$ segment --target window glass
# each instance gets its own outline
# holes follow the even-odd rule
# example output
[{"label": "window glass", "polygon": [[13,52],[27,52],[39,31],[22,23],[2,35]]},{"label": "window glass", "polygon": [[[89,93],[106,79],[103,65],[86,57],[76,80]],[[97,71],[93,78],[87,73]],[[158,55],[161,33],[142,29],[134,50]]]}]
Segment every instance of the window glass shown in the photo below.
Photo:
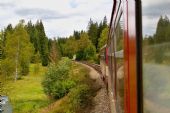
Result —
[{"label": "window glass", "polygon": [[144,0],[142,1],[143,23],[143,73],[144,103],[144,113],[170,113],[170,19],[170,1],[168,0]]},{"label": "window glass", "polygon": [[110,57],[109,62],[110,60],[109,69],[110,67],[109,71],[110,69],[110,73],[109,73],[111,77],[110,80],[111,78],[111,90],[113,94],[115,91],[115,75],[114,71],[115,73],[114,59],[113,50],[114,52],[114,45],[113,47],[114,43],[113,44],[114,40],[113,42],[114,35],[112,35],[112,37],[110,41],[109,54],[109,59]]},{"label": "window glass", "polygon": [[124,45],[123,40],[124,40],[123,37],[123,16],[121,15],[118,22],[116,27],[114,40],[115,44],[115,50],[116,66],[116,101],[117,105],[116,103],[117,112],[120,113],[124,113],[124,66],[123,62],[124,58],[123,49],[123,43]]}]

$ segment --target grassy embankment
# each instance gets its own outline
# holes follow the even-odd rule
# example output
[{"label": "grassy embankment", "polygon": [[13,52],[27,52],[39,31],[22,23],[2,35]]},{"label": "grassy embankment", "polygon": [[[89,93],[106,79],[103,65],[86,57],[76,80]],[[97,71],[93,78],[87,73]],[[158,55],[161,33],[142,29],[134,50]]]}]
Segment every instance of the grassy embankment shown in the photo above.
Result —
[{"label": "grassy embankment", "polygon": [[12,80],[6,82],[6,88],[9,92],[8,93],[9,99],[10,97],[10,102],[12,103],[13,111],[15,113],[38,113],[39,109],[43,107],[48,105],[49,103],[49,101],[46,95],[44,94],[42,85],[41,84],[43,77],[43,76],[47,69],[45,68],[47,67],[42,67],[41,64],[37,65],[38,64],[31,64],[30,67],[30,71],[29,75],[22,77],[22,79],[15,82]]},{"label": "grassy embankment", "polygon": [[92,106],[92,97],[95,96],[96,92],[99,88],[95,81],[89,78],[89,69],[86,68],[80,65],[81,64],[72,63],[71,71],[68,79],[75,81],[76,85],[72,88],[70,90],[68,94],[62,98],[58,100],[52,104],[48,107],[42,110],[43,112],[44,113],[88,113]]},{"label": "grassy embankment", "polygon": [[14,82],[14,80],[10,80],[6,82],[6,88],[8,92],[8,94],[7,94],[10,98],[10,102],[12,103],[13,109],[13,113],[84,113],[89,111],[92,104],[91,98],[95,95],[95,93],[98,89],[95,85],[94,81],[89,78],[89,70],[86,68],[81,66],[81,65],[73,63],[71,69],[69,77],[69,79],[73,80],[76,84],[73,88],[71,88],[68,94],[64,97],[58,100],[50,105],[51,102],[48,97],[44,94],[42,85],[41,84],[44,77],[43,75],[47,70],[47,68],[40,65],[39,66],[31,64],[30,68],[30,72],[29,75],[22,77],[23,78]]}]

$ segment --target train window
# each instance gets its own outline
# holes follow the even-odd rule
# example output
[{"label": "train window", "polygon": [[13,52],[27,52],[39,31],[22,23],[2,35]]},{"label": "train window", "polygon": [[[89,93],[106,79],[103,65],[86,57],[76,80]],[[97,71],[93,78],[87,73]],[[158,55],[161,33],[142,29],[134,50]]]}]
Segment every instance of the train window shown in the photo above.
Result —
[{"label": "train window", "polygon": [[[111,78],[111,90],[113,94],[115,91],[115,81],[114,83],[115,79],[115,75],[114,70],[115,70],[114,59],[114,55],[112,54],[114,50],[114,42],[113,44],[114,40],[113,42],[114,34],[112,34],[111,40],[108,42],[110,42],[109,51],[108,50],[109,54],[109,61],[111,61],[109,65],[109,73],[111,76],[110,80]],[[115,94],[114,93],[114,95],[115,95]]]},{"label": "train window", "polygon": [[120,14],[120,17],[118,22],[116,26],[115,33],[114,41],[115,43],[115,51],[116,67],[116,99],[117,105],[116,103],[117,107],[116,105],[117,111],[119,113],[124,113],[124,67],[123,60],[124,62],[123,46],[124,43],[123,42],[124,38],[123,40],[123,16],[124,15]]},{"label": "train window", "polygon": [[143,80],[144,108],[144,113],[170,113],[170,6],[170,1],[168,0],[144,0],[142,1],[143,23]]},{"label": "train window", "polygon": [[116,42],[115,46],[115,50],[118,51],[122,50],[123,48],[123,24],[122,11],[120,17],[122,18],[119,18],[119,21],[117,25],[116,26],[116,30],[115,33],[116,31],[115,44]]}]

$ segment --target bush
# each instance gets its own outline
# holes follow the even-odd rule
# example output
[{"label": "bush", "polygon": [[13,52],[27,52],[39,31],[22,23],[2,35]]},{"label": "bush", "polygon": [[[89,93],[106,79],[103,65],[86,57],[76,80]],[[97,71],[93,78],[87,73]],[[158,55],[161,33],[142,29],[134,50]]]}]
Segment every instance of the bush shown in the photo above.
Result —
[{"label": "bush", "polygon": [[71,80],[69,80],[69,72],[71,68],[71,62],[68,58],[64,58],[57,64],[59,65],[51,65],[49,68],[49,69],[45,75],[45,79],[43,80],[42,84],[44,88],[44,92],[48,95],[54,99],[58,99],[66,95],[73,86],[75,86],[75,82]]},{"label": "bush", "polygon": [[77,86],[72,89],[68,95],[68,96],[63,102],[58,109],[53,112],[54,113],[54,112],[57,113],[75,113],[79,112],[81,113],[81,110],[83,110],[88,106],[89,102],[90,100],[91,102],[90,95],[90,90],[89,86],[85,84],[80,84],[82,85]]},{"label": "bush", "polygon": [[87,110],[89,110],[91,105],[92,105],[92,97],[95,96],[95,91],[96,93],[97,89],[96,85],[94,85],[94,81],[93,80],[89,78],[89,73],[88,69],[85,68],[80,66],[81,65],[74,64],[73,63],[72,68],[74,70],[70,71],[69,77],[69,81],[70,80],[74,81],[74,87],[72,87],[69,91],[68,95],[63,98],[60,105],[55,109],[54,109],[52,113],[80,113],[84,112],[85,108]]},{"label": "bush", "polygon": [[73,107],[73,109],[76,109],[81,107],[85,107],[85,105],[87,105],[90,100],[90,94],[89,96],[90,89],[88,85],[84,84],[83,84],[81,85],[80,85],[71,90],[71,91],[68,96],[69,96],[69,103],[71,103]]},{"label": "bush", "polygon": [[63,97],[68,93],[69,93],[69,90],[73,87],[75,86],[75,82],[70,80],[66,80],[68,81],[58,81],[53,84],[52,92],[52,96],[56,99],[59,99]]}]

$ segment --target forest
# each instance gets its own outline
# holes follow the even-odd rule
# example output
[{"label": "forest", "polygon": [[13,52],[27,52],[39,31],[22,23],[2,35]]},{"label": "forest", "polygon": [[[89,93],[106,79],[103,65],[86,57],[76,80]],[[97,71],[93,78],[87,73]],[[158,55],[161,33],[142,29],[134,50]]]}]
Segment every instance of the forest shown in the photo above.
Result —
[{"label": "forest", "polygon": [[[81,110],[82,106],[86,107],[86,102],[89,101],[89,93],[84,92],[94,92],[92,87],[89,85],[93,82],[89,80],[88,76],[88,70],[81,67],[81,66],[71,63],[71,59],[82,61],[86,60],[87,61],[92,62],[99,63],[99,51],[101,47],[105,45],[107,39],[108,31],[108,26],[107,19],[105,16],[100,23],[94,21],[90,19],[87,25],[87,30],[73,31],[73,34],[68,37],[48,37],[45,32],[45,28],[42,20],[37,20],[36,24],[31,21],[25,22],[25,20],[20,20],[17,25],[8,24],[5,28],[1,30],[0,35],[0,95],[8,95],[13,106],[14,113],[34,113],[41,112],[42,109],[52,103],[56,100],[60,99],[67,95],[70,95],[68,100],[69,104],[63,103],[64,108],[59,110],[57,109],[54,111],[63,112],[75,112],[75,106],[81,105],[77,110]],[[78,73],[74,74],[74,70],[79,70]],[[78,74],[81,78],[76,78]],[[74,101],[78,101],[78,103],[74,103]],[[78,99],[77,96],[82,96]],[[72,106],[71,108],[67,106]]]},{"label": "forest", "polygon": [[10,24],[3,30],[2,30],[0,34],[1,44],[0,48],[1,50],[1,72],[5,76],[11,76],[11,74],[15,73],[15,81],[23,75],[27,75],[29,72],[29,64],[31,63],[35,64],[40,62],[43,66],[47,66],[51,63],[55,63],[62,57],[66,57],[73,58],[74,54],[75,55],[77,60],[89,60],[96,61],[96,63],[98,59],[96,55],[101,47],[105,44],[108,30],[107,20],[105,16],[103,20],[100,23],[94,22],[91,18],[88,24],[88,28],[87,31],[74,31],[73,35],[72,35],[68,37],[60,37],[54,38],[52,39],[47,37],[44,29],[43,22],[39,19],[34,25],[30,20],[26,25],[24,21],[25,20],[20,20],[20,22],[15,26],[14,27]]},{"label": "forest", "polygon": [[103,20],[99,23],[95,22],[91,19],[90,20],[87,27],[87,31],[82,31],[84,30],[78,31],[74,31],[73,35],[67,38],[59,37],[58,40],[58,46],[62,56],[68,56],[69,58],[73,58],[74,54],[76,56],[76,60],[90,60],[93,62],[98,62],[98,57],[97,55],[101,47],[105,45],[107,38],[108,32],[108,28],[107,19],[105,16]]}]

